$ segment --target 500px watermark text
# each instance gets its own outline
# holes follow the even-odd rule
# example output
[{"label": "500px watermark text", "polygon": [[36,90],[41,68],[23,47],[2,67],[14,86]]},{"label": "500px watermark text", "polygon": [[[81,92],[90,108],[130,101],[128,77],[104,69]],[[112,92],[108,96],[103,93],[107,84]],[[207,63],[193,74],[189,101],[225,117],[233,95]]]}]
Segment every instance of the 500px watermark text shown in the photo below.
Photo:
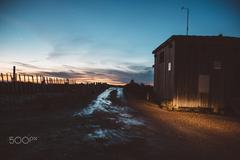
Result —
[{"label": "500px watermark text", "polygon": [[21,137],[19,136],[13,137],[15,136],[10,136],[9,139],[9,144],[28,144],[34,142],[32,141],[36,141],[40,138],[38,137],[29,136],[25,136]]}]

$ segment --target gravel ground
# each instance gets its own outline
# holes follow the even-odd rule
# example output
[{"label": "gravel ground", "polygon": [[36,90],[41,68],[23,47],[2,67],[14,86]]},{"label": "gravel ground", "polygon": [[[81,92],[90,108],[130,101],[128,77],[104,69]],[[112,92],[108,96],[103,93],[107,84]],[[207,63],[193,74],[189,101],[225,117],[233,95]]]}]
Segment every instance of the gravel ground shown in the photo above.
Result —
[{"label": "gravel ground", "polygon": [[[150,143],[148,143],[151,147],[150,152],[157,152],[158,148],[160,148],[164,154],[162,156],[165,158],[174,159],[178,158],[195,159],[239,159],[240,139],[240,123],[239,119],[231,117],[226,117],[217,115],[213,115],[197,113],[181,112],[177,112],[167,111],[159,108],[157,105],[146,102],[140,101],[129,101],[129,105],[131,106],[141,114],[147,119],[150,125],[148,127],[152,127],[154,134],[149,136]],[[160,141],[164,138],[164,146]],[[156,140],[154,143],[154,139]],[[161,145],[161,147],[157,146]]]}]

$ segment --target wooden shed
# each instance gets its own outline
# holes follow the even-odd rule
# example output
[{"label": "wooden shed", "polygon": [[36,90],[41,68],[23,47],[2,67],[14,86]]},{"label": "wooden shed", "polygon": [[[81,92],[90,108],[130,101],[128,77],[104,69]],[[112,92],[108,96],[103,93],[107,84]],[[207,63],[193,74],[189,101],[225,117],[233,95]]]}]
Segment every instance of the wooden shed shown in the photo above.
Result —
[{"label": "wooden shed", "polygon": [[226,37],[221,35],[217,36],[191,36],[173,35],[152,52],[155,58],[154,65],[154,89],[158,96],[158,99],[162,102],[166,102],[173,108],[177,108],[181,107],[184,108],[188,107],[201,108],[208,108],[215,112],[223,111],[225,108],[233,106],[237,102],[239,102],[240,96],[240,38],[232,37]]}]

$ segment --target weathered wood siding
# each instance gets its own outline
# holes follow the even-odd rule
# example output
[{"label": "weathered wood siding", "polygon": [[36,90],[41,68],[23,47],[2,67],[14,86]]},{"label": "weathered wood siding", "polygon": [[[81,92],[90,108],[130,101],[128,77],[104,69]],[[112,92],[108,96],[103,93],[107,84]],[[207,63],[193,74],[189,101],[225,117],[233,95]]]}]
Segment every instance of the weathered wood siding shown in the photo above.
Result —
[{"label": "weathered wood siding", "polygon": [[[168,100],[173,107],[198,107],[211,108],[215,111],[219,111],[225,106],[231,105],[233,99],[240,99],[240,95],[239,91],[240,87],[240,43],[240,38],[211,37],[197,36],[177,36],[172,38],[171,38],[158,48],[155,52],[156,58],[154,68],[154,76],[155,74],[154,85],[155,89],[162,100]],[[157,58],[164,52],[164,63],[158,63]],[[171,71],[168,71],[168,62],[171,62]]]},{"label": "weathered wood siding", "polygon": [[[173,100],[173,106],[178,107],[198,107],[200,104],[199,100],[200,98],[198,94],[198,66],[196,65],[198,62],[198,52],[200,52],[201,51],[195,49],[194,47],[194,43],[190,41],[187,39],[182,39],[180,40],[176,39],[176,49],[175,56],[176,60],[175,61],[176,65],[175,70],[175,74],[176,80],[175,78],[176,88],[176,92],[175,96]],[[205,98],[201,97],[202,98],[202,102],[204,101],[203,99]]]},{"label": "weathered wood siding", "polygon": [[[168,99],[168,100],[173,98],[174,96],[174,58],[175,46],[174,41],[173,43],[158,51],[155,55],[154,74],[154,88],[156,92],[162,100]],[[171,69],[169,72],[168,68],[169,63],[171,63]],[[163,56],[163,61],[162,59]]]}]

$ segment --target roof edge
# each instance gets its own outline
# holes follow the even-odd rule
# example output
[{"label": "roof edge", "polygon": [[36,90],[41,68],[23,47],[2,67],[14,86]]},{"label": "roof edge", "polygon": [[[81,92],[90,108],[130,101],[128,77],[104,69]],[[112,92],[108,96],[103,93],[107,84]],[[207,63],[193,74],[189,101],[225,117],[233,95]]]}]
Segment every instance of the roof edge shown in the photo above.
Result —
[{"label": "roof edge", "polygon": [[156,48],[152,51],[152,54],[157,54],[155,53],[161,49],[161,48],[165,47],[168,43],[174,39],[179,38],[216,38],[231,39],[235,39],[240,40],[240,37],[226,36],[224,36],[220,34],[220,35],[215,36],[203,35],[173,35],[170,37]]}]

